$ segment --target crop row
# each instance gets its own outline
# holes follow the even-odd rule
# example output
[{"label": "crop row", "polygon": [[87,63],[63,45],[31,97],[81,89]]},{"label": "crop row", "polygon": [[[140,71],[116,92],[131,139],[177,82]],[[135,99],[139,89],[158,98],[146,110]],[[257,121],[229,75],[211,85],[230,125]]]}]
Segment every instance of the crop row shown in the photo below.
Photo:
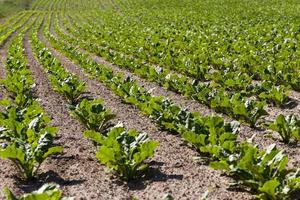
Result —
[{"label": "crop row", "polygon": [[16,17],[18,18],[11,24],[7,25],[7,27],[3,27],[2,31],[1,29],[0,31],[1,35],[0,36],[0,46],[2,46],[5,41],[16,31],[22,27],[27,21],[31,19],[32,15],[36,14],[34,13],[29,12],[22,14]]},{"label": "crop row", "polygon": [[22,178],[26,180],[32,180],[35,176],[40,166],[46,158],[54,154],[60,153],[63,148],[54,144],[54,138],[57,132],[56,128],[49,125],[50,119],[39,104],[34,94],[34,83],[29,71],[27,61],[24,55],[24,48],[23,43],[24,33],[33,24],[32,23],[23,27],[15,38],[10,42],[6,67],[7,74],[5,79],[1,81],[7,92],[6,98],[1,100],[0,127],[0,140],[1,144],[0,151],[0,157],[3,159],[10,159],[16,166],[18,168]]}]

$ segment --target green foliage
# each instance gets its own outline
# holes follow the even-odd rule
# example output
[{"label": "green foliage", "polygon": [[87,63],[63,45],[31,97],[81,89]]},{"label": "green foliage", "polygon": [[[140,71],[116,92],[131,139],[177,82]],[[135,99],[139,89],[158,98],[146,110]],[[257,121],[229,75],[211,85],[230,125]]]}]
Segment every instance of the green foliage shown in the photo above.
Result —
[{"label": "green foliage", "polygon": [[25,106],[32,101],[32,90],[34,85],[32,79],[27,75],[29,74],[28,70],[20,70],[22,71],[17,71],[13,73],[8,74],[8,75],[5,80],[2,81],[2,83],[7,90],[12,94],[11,98],[15,99],[16,103],[20,106]]},{"label": "green foliage", "polygon": [[60,190],[58,185],[54,184],[44,184],[39,190],[26,194],[23,195],[19,197],[17,197],[7,188],[4,189],[5,196],[6,200],[72,200],[75,198],[63,198],[62,195],[62,191]]},{"label": "green foliage", "polygon": [[0,141],[2,144],[0,148],[0,158],[11,160],[18,168],[24,178],[28,180],[33,179],[43,161],[48,157],[54,154],[62,152],[62,147],[56,146],[52,143],[56,134],[56,129],[47,125],[50,120],[48,117],[44,116],[43,111],[38,105],[35,100],[32,105],[22,109],[17,107],[8,101],[2,101],[2,105],[7,105],[4,112],[0,113]]},{"label": "green foliage", "polygon": [[148,168],[148,164],[145,163],[145,160],[153,156],[155,148],[160,144],[156,141],[149,140],[147,133],[138,133],[134,130],[126,131],[123,126],[116,126],[109,131],[106,137],[91,131],[86,132],[85,135],[95,141],[99,144],[99,149],[97,155],[96,155],[100,162],[116,172],[128,181],[139,177],[143,175]]},{"label": "green foliage", "polygon": [[223,119],[219,117],[213,117],[209,117],[203,118],[201,124],[203,124],[200,130],[198,130],[198,133],[191,131],[187,131],[182,134],[183,138],[190,143],[204,156],[209,160],[218,160],[224,157],[227,157],[236,151],[239,123],[233,122],[230,124],[225,124]]},{"label": "green foliage", "polygon": [[285,116],[281,114],[280,114],[272,124],[270,124],[269,128],[277,132],[278,132],[281,137],[282,141],[285,143],[290,143],[293,138],[293,141],[297,143],[300,139],[300,120],[298,120],[296,116],[293,114]]},{"label": "green foliage", "polygon": [[36,37],[31,38],[35,41],[33,44],[37,49],[37,56],[46,69],[47,73],[49,74],[49,78],[54,89],[65,96],[71,105],[75,105],[80,102],[81,98],[81,96],[85,90],[85,82],[80,80],[77,76],[66,71],[59,61],[54,58],[54,57],[48,49],[44,47]]},{"label": "green foliage", "polygon": [[212,86],[213,84],[215,88],[216,87],[226,88],[226,90],[231,91],[240,91],[245,89],[251,84],[252,78],[247,74],[240,71],[234,72],[236,71],[221,71],[218,70],[213,73],[207,75],[205,76],[210,78],[209,79],[213,81],[211,84]]},{"label": "green foliage", "polygon": [[114,113],[113,115],[110,109],[105,108],[104,103],[102,99],[97,99],[91,100],[85,99],[82,101],[77,105],[76,106],[72,112],[73,117],[74,116],[85,125],[88,130],[92,130],[104,134],[109,127],[110,126],[109,121],[115,117]]},{"label": "green foliage", "polygon": [[17,105],[21,107],[25,107],[30,104],[33,100],[33,90],[35,85],[30,74],[30,72],[27,68],[27,62],[24,56],[23,42],[23,38],[22,29],[20,34],[14,39],[9,47],[8,52],[9,54],[6,63],[7,74],[5,80],[1,80],[0,82],[9,93],[10,98],[14,100]]},{"label": "green foliage", "polygon": [[240,100],[241,96],[238,94],[237,94],[233,96],[232,97],[230,101],[232,103],[233,109],[233,113],[236,117],[237,118],[242,119],[250,124],[250,125],[253,129],[256,125],[256,124],[261,117],[264,116],[268,115],[267,111],[264,109],[265,105],[265,103],[264,102],[260,102],[254,101],[250,99],[243,101]]},{"label": "green foliage", "polygon": [[282,86],[272,86],[269,88],[264,88],[264,90],[267,90],[261,93],[260,93],[258,97],[261,99],[266,100],[274,105],[278,107],[282,107],[288,104],[290,100],[289,97],[289,93],[286,87]]},{"label": "green foliage", "polygon": [[300,172],[287,169],[288,157],[283,151],[278,150],[274,144],[271,145],[264,150],[260,151],[257,147],[247,143],[242,143],[239,148],[236,154],[233,154],[227,158],[211,163],[210,166],[216,169],[224,169],[235,181],[235,185],[249,188],[256,193],[258,198],[266,200],[273,199],[273,200],[280,199],[290,199],[290,195],[297,189],[300,187]]},{"label": "green foliage", "polygon": [[68,74],[66,75],[68,76],[63,76],[62,74],[59,76],[58,77],[56,72],[55,75],[50,76],[50,79],[53,86],[55,90],[64,95],[67,99],[71,105],[75,105],[79,102],[81,94],[85,91],[85,82],[81,81],[78,77]]}]

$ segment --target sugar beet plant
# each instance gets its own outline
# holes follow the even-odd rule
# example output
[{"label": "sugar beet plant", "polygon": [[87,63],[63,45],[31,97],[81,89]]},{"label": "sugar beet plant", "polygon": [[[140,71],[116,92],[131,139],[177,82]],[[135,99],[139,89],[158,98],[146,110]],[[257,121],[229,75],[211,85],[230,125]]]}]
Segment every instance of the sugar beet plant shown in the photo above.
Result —
[{"label": "sugar beet plant", "polygon": [[123,126],[119,124],[112,128],[107,134],[107,136],[105,136],[98,134],[93,131],[86,131],[85,136],[91,139],[99,144],[99,149],[96,156],[100,162],[116,172],[126,180],[129,181],[141,177],[149,167],[145,160],[153,156],[155,149],[159,144],[159,142],[150,140],[146,133],[139,133],[134,130],[126,130]]},{"label": "sugar beet plant", "polygon": [[271,145],[264,150],[260,150],[255,146],[249,143],[242,143],[236,152],[228,157],[224,158],[219,161],[211,162],[210,166],[216,169],[224,169],[231,178],[235,181],[233,185],[241,187],[248,188],[253,192],[257,194],[257,198],[265,200],[290,199],[300,187],[300,174],[298,169],[287,169],[288,157],[283,151],[278,150],[274,144]]},{"label": "sugar beet plant", "polygon": [[284,86],[273,86],[272,83],[265,81],[256,89],[259,91],[261,91],[259,95],[258,94],[258,98],[265,100],[266,100],[274,105],[278,107],[283,107],[287,105],[290,101],[288,88]]},{"label": "sugar beet plant", "polygon": [[[194,124],[192,128],[193,131],[186,131],[181,135],[184,139],[195,147],[203,157],[210,161],[217,160],[223,157],[227,157],[236,151],[239,126],[239,122],[225,123],[221,117],[213,116],[211,117],[200,118],[196,119],[200,122]],[[197,126],[197,124],[201,124],[201,126]]]},{"label": "sugar beet plant", "polygon": [[292,141],[296,143],[300,140],[300,120],[298,120],[296,116],[292,114],[290,115],[285,116],[281,114],[276,118],[276,119],[269,127],[273,130],[279,133],[279,134],[281,138],[284,143],[289,143]]},{"label": "sugar beet plant", "polygon": [[33,179],[43,161],[48,157],[54,154],[62,152],[62,148],[53,144],[54,139],[57,130],[53,127],[47,125],[50,121],[49,117],[45,116],[43,111],[36,101],[33,101],[33,103],[25,108],[20,108],[12,102],[8,100],[3,100],[1,104],[5,111],[0,113],[0,139],[1,143],[0,152],[0,158],[11,160],[18,168],[25,179]]},{"label": "sugar beet plant", "polygon": [[78,104],[72,108],[72,115],[76,117],[79,121],[85,125],[88,130],[92,130],[103,134],[107,131],[106,130],[112,125],[108,122],[116,116],[111,112],[111,110],[106,108],[102,99],[96,99],[92,100],[84,99]]},{"label": "sugar beet plant", "polygon": [[33,199],[40,200],[74,200],[74,198],[68,197],[62,197],[62,192],[57,184],[45,184],[39,189],[30,193],[25,194],[19,197],[17,197],[13,194],[14,193],[7,188],[4,189],[4,191],[6,200],[35,200]]}]

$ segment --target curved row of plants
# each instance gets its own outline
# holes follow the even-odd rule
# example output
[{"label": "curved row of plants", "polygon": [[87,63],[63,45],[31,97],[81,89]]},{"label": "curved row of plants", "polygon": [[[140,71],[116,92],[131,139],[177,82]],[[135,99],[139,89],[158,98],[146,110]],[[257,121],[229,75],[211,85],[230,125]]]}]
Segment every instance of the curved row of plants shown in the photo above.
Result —
[{"label": "curved row of plants", "polygon": [[[34,180],[42,163],[53,154],[61,153],[63,149],[61,146],[55,145],[54,139],[57,133],[57,129],[49,125],[51,121],[50,117],[47,116],[39,103],[34,91],[35,85],[28,68],[28,64],[24,54],[24,50],[23,41],[25,32],[30,28],[37,18],[38,17],[34,17],[32,22],[23,27],[9,45],[6,67],[7,74],[5,79],[1,81],[1,85],[3,85],[6,90],[6,97],[0,101],[1,108],[0,117],[0,158],[12,160],[18,170],[19,177],[27,181]],[[8,200],[13,199],[18,199],[7,189],[5,189],[5,193]],[[29,199],[24,197],[22,199]]]},{"label": "curved row of plants", "polygon": [[15,21],[12,23],[5,26],[4,26],[2,30],[0,30],[0,45],[1,47],[6,40],[15,32],[19,29],[23,27],[35,14],[34,12],[24,12],[24,13],[17,16]]}]

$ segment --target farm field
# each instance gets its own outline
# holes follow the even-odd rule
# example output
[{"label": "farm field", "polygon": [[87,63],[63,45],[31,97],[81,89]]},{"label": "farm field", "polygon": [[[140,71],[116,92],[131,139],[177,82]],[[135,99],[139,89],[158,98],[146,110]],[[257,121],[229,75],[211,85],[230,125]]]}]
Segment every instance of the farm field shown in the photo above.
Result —
[{"label": "farm field", "polygon": [[13,14],[2,13],[0,22],[0,199],[47,199],[56,200],[68,197],[79,199],[169,200],[173,199],[246,200],[254,199],[271,200],[300,200],[300,104],[300,0],[279,1],[275,0],[202,0],[33,0],[21,2]]}]

